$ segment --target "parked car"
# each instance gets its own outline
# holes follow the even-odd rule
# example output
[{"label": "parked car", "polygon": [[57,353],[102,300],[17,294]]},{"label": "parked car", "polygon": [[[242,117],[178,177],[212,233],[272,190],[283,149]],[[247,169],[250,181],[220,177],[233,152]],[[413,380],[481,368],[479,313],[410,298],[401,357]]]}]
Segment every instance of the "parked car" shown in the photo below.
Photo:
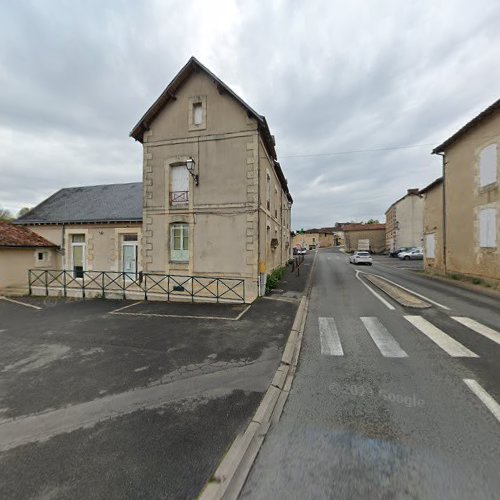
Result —
[{"label": "parked car", "polygon": [[403,252],[407,252],[412,250],[416,248],[414,247],[402,247],[392,251],[389,253],[390,257],[398,257],[399,253]]},{"label": "parked car", "polygon": [[415,248],[417,249],[412,249],[408,251],[401,252],[398,254],[398,258],[404,260],[423,260],[423,249],[419,248]]},{"label": "parked car", "polygon": [[365,251],[357,251],[352,255],[350,256],[349,261],[350,263],[355,264],[366,264],[371,266],[372,264],[372,258],[369,252]]},{"label": "parked car", "polygon": [[307,254],[307,251],[305,247],[304,248],[300,248],[298,249],[298,253],[299,255],[303,255]]}]

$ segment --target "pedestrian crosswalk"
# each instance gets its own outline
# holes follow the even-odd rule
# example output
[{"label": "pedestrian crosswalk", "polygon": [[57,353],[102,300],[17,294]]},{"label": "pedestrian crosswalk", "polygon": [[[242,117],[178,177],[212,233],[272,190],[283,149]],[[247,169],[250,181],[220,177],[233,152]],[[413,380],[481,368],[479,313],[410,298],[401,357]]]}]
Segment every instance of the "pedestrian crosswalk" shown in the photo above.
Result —
[{"label": "pedestrian crosswalk", "polygon": [[[408,315],[403,317],[418,331],[423,334],[451,357],[464,358],[479,358],[477,354],[422,316],[414,315]],[[360,317],[360,321],[383,357],[390,358],[405,358],[410,357],[407,353],[379,319],[373,316]],[[346,355],[342,342],[343,331],[339,331],[334,317],[318,317],[318,324],[321,354],[325,356],[342,356]],[[452,319],[473,331],[481,335],[500,345],[500,332],[497,331],[470,318],[453,316]]]}]

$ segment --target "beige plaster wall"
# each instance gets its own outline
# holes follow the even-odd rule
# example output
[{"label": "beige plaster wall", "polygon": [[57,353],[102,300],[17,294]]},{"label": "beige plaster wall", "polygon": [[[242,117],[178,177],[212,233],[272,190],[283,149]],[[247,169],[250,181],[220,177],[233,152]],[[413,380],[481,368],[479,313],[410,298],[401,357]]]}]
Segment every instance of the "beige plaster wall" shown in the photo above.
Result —
[{"label": "beige plaster wall", "polygon": [[379,230],[345,231],[345,244],[346,250],[351,251],[356,251],[358,247],[358,240],[363,239],[370,239],[370,250],[375,253],[380,253],[384,251],[386,247],[385,246],[386,238],[385,229],[381,229]]},{"label": "beige plaster wall", "polygon": [[425,253],[425,238],[424,241],[424,269],[429,272],[444,273],[443,250],[443,185],[441,183],[428,190],[424,195],[424,239],[426,234],[434,234],[435,242],[435,258],[429,258]]},{"label": "beige plaster wall", "polygon": [[[499,185],[500,173],[500,154],[497,160],[497,183],[481,188],[479,184],[479,154],[482,149],[492,143],[500,144],[500,112],[495,116],[487,118],[446,150],[445,181],[446,215],[446,272],[487,278],[500,279],[500,189]],[[497,248],[479,248],[479,211],[481,207],[497,208]]]},{"label": "beige plaster wall", "polygon": [[[11,287],[28,289],[28,271],[31,269],[53,269],[58,257],[55,249],[51,248],[10,248],[0,247],[0,292],[6,288]],[[44,260],[40,262],[37,258],[38,253],[44,253]]]}]

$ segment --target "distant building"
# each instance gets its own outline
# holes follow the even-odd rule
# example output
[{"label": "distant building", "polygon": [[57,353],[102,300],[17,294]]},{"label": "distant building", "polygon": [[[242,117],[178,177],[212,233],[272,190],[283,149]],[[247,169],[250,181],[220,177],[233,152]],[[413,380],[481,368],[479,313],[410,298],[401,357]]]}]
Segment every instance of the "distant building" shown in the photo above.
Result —
[{"label": "distant building", "polygon": [[[345,239],[345,248],[347,252],[356,251],[360,245],[360,240],[364,240],[368,240],[368,246],[370,251],[374,253],[383,253],[386,248],[386,224],[348,224],[343,226],[343,230]],[[365,242],[362,241],[363,247]]]},{"label": "distant building", "polygon": [[295,247],[299,246],[303,248],[310,249],[329,247],[334,246],[334,235],[333,228],[317,228],[305,230],[303,234],[296,234],[293,238],[292,245]]},{"label": "distant building", "polygon": [[443,143],[434,149],[433,153],[443,156],[443,216],[443,239],[442,243],[443,263],[436,269],[444,273],[450,273],[485,279],[500,280],[500,98],[469,122]]},{"label": "distant building", "polygon": [[421,247],[423,243],[423,199],[420,193],[419,189],[407,189],[407,194],[392,204],[386,212],[386,246],[389,251],[393,251],[402,247]]}]

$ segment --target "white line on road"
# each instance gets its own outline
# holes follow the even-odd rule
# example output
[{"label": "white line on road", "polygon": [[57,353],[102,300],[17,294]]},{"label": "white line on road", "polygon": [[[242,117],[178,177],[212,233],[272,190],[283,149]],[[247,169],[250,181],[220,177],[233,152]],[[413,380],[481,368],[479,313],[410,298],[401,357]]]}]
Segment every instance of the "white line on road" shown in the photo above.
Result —
[{"label": "white line on road", "polygon": [[407,320],[434,342],[452,357],[472,357],[477,358],[479,356],[448,335],[421,316],[403,316]]},{"label": "white line on road", "polygon": [[484,390],[480,384],[476,381],[472,379],[463,379],[464,382],[469,388],[483,403],[491,412],[500,423],[500,406],[490,394]]},{"label": "white line on road", "polygon": [[135,306],[143,303],[145,301],[138,301],[127,305],[114,310],[110,311],[110,314],[117,313],[124,310]]},{"label": "white line on road", "polygon": [[13,303],[27,307],[29,307],[33,308],[37,310],[41,310],[43,308],[35,305],[19,301],[9,298],[8,298],[4,296],[0,296],[0,299]]},{"label": "white line on road", "polygon": [[344,354],[335,322],[333,317],[319,317],[318,319],[320,336],[321,350],[321,354],[333,356],[343,356]]},{"label": "white line on road", "polygon": [[401,348],[399,344],[376,317],[361,317],[362,322],[383,356],[393,358],[399,358],[408,357],[407,353]]},{"label": "white line on road", "polygon": [[457,317],[453,316],[452,319],[462,324],[468,328],[482,335],[496,343],[500,345],[500,332],[486,326],[470,318],[466,317]]},{"label": "white line on road", "polygon": [[372,273],[373,275],[385,280],[390,283],[400,288],[429,302],[441,308],[446,310],[450,310],[450,308],[431,299],[427,297],[401,285],[400,284],[393,281],[384,276],[379,275]]},{"label": "white line on road", "polygon": [[389,309],[391,310],[395,310],[395,307],[386,300],[379,294],[376,292],[362,280],[359,276],[359,274],[363,272],[362,271],[356,270],[356,277],[363,285]]}]

